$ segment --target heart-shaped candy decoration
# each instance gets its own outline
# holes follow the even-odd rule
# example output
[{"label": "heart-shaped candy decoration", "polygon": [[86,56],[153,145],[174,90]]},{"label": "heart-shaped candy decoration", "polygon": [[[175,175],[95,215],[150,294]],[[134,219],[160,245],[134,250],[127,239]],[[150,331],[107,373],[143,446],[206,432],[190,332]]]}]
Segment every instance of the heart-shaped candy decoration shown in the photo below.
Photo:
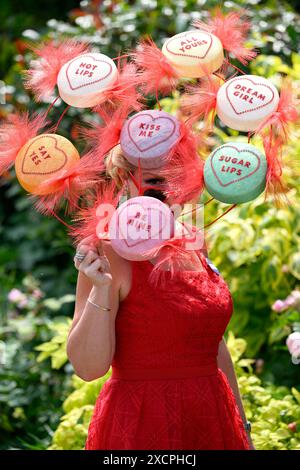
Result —
[{"label": "heart-shaped candy decoration", "polygon": [[164,159],[176,144],[180,137],[180,123],[175,117],[163,111],[153,110],[148,110],[137,113],[124,123],[120,138],[120,144],[123,152],[127,159],[134,165],[138,166],[138,160],[141,159],[141,166],[145,168],[156,168],[160,166],[164,163]]},{"label": "heart-shaped candy decoration", "polygon": [[234,112],[238,115],[255,111],[269,105],[274,100],[275,94],[273,86],[266,84],[261,81],[255,81],[251,78],[241,76],[241,77],[234,78],[227,83],[225,87],[227,98]]},{"label": "heart-shaped candy decoration", "polygon": [[76,90],[83,87],[87,87],[92,85],[96,83],[100,83],[113,73],[112,72],[113,68],[111,63],[106,60],[95,58],[96,54],[92,55],[87,54],[76,58],[68,62],[66,69],[66,76],[71,90]]},{"label": "heart-shaped candy decoration", "polygon": [[29,192],[36,191],[39,185],[44,181],[58,173],[62,170],[70,167],[75,161],[79,160],[80,156],[72,143],[62,136],[55,134],[42,134],[28,141],[20,150],[16,158],[15,164],[16,174],[21,186]]},{"label": "heart-shaped candy decoration", "polygon": [[272,112],[276,111],[279,100],[278,92],[272,83],[268,80],[262,77],[249,75],[242,75],[229,80],[222,85],[219,90],[217,96],[217,113],[221,120],[228,126],[236,130],[247,131],[255,130],[263,120],[267,118]]},{"label": "heart-shaped candy decoration", "polygon": [[179,34],[167,40],[165,44],[165,48],[171,55],[176,56],[180,56],[189,57],[197,59],[202,59],[206,57],[210,50],[212,45],[213,39],[212,35],[206,32],[202,31],[190,31],[185,33]]},{"label": "heart-shaped candy decoration", "polygon": [[239,143],[228,143],[217,148],[209,157],[205,162],[204,177],[206,187],[211,195],[221,202],[232,203],[241,203],[246,202],[255,198],[264,190],[266,181],[267,162],[265,156],[255,147],[249,144]]},{"label": "heart-shaped candy decoration", "polygon": [[130,199],[120,205],[111,218],[109,226],[109,234],[113,248],[118,254],[126,259],[133,260],[137,260],[148,259],[145,253],[149,250],[160,246],[162,242],[172,237],[174,233],[174,218],[173,214],[167,206],[157,199],[146,196],[143,196]]},{"label": "heart-shaped candy decoration", "polygon": [[188,77],[193,78],[200,77],[212,73],[222,66],[224,58],[223,47],[221,42],[218,37],[205,31],[194,30],[178,34],[165,41],[162,48],[162,52],[180,77]]},{"label": "heart-shaped candy decoration", "polygon": [[60,95],[63,100],[69,104],[76,107],[91,107],[101,100],[101,93],[116,81],[118,74],[116,66],[110,58],[100,53],[88,53],[79,56],[71,60],[62,66],[58,74],[57,83]]}]

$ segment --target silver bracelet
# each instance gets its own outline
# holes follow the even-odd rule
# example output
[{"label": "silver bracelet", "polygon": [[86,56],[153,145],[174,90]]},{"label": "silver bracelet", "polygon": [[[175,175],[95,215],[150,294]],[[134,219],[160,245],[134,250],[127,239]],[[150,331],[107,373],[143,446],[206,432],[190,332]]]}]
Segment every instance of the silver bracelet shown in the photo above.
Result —
[{"label": "silver bracelet", "polygon": [[245,430],[247,433],[251,433],[251,422],[247,420],[247,421],[243,423],[244,425]]},{"label": "silver bracelet", "polygon": [[96,307],[106,311],[111,311],[111,308],[107,308],[99,305],[93,302],[89,299],[88,298],[88,302],[95,306]]}]

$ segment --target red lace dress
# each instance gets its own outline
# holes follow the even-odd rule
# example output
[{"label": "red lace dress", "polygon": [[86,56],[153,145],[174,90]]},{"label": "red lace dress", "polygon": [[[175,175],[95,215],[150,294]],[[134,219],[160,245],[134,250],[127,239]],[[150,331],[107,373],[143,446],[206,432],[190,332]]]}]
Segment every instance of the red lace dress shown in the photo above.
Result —
[{"label": "red lace dress", "polygon": [[146,281],[153,266],[150,261],[132,261],[132,287],[126,299],[121,302],[116,319],[116,347],[112,365],[112,375],[103,385],[96,402],[85,446],[85,450],[168,450],[249,449],[247,437],[232,390],[222,370],[218,368],[216,359],[220,342],[232,314],[232,299],[225,280],[210,267],[202,253],[198,252],[204,268],[200,271],[177,271],[176,276],[168,280],[168,290],[161,288],[152,289]]}]

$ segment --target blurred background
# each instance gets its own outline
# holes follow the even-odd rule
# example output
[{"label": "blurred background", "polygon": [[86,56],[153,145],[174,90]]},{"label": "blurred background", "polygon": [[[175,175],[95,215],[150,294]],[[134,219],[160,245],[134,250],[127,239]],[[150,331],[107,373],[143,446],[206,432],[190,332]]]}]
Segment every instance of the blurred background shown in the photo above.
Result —
[{"label": "blurred background", "polygon": [[[0,449],[82,449],[95,400],[103,384],[110,374],[96,381],[87,383],[75,376],[66,356],[65,343],[73,312],[77,273],[73,263],[73,248],[64,226],[54,218],[43,216],[35,211],[25,192],[18,183],[13,168],[0,179]],[[300,218],[299,187],[300,129],[292,128],[289,145],[283,150],[287,169],[283,177],[289,188],[288,197],[291,204],[279,208],[262,196],[251,202],[239,206],[207,230],[209,256],[229,284],[234,300],[234,314],[226,332],[226,337],[236,369],[247,417],[252,422],[254,443],[257,449],[300,449]],[[198,0],[80,1],[2,0],[0,8],[0,69],[1,91],[0,120],[15,111],[47,109],[49,103],[36,104],[31,94],[23,89],[22,70],[27,67],[32,57],[26,43],[52,38],[71,37],[89,41],[103,53],[113,58],[125,52],[149,33],[160,47],[166,38],[188,29],[192,19],[206,19],[214,8],[221,5],[225,12],[247,6],[253,23],[249,43],[260,50],[260,55],[243,71],[269,78],[279,89],[283,77],[290,77],[296,94],[300,92],[300,9],[298,1],[266,0],[228,1]],[[246,136],[225,127],[217,119],[214,134],[202,144],[201,151],[207,156],[214,147],[233,139],[246,142]],[[89,111],[70,108],[60,126],[60,133],[76,143],[76,125],[89,119]],[[180,115],[178,92],[160,101],[165,111]],[[205,223],[209,222],[225,209],[226,205],[213,201],[205,210]],[[51,120],[56,122],[64,109],[64,104],[58,99],[50,114]],[[155,106],[155,100],[149,96],[149,106]],[[201,200],[206,201],[210,195],[203,194]],[[298,342],[298,352],[291,348]],[[258,138],[253,144],[261,146]],[[63,213],[59,215],[69,222]]]}]

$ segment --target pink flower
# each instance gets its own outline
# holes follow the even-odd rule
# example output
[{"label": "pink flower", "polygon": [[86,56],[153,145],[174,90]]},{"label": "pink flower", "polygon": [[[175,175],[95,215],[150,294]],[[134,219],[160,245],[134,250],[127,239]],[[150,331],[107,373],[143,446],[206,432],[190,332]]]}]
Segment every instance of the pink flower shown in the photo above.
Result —
[{"label": "pink flower", "polygon": [[9,292],[8,297],[9,301],[10,301],[17,304],[17,307],[22,308],[26,307],[28,303],[28,299],[27,299],[26,295],[19,290],[14,288]]},{"label": "pink flower", "polygon": [[17,306],[22,309],[23,308],[27,306],[28,305],[28,301],[25,295],[24,295],[22,299],[17,303]]},{"label": "pink flower", "polygon": [[286,307],[286,305],[284,301],[278,299],[278,301],[277,299],[273,305],[272,304],[272,309],[277,312],[279,312],[283,311]]},{"label": "pink flower", "polygon": [[286,344],[291,355],[295,357],[300,357],[300,332],[293,332],[288,336],[286,340]]},{"label": "pink flower", "polygon": [[291,296],[293,299],[293,304],[294,308],[300,312],[300,291],[298,290],[294,290],[293,292],[292,290]]},{"label": "pink flower", "polygon": [[289,295],[285,300],[286,307],[287,306],[293,306],[295,303],[295,297],[293,295]]},{"label": "pink flower", "polygon": [[38,288],[37,288],[33,290],[32,295],[34,298],[38,299],[42,297],[43,296],[43,292]]},{"label": "pink flower", "polygon": [[8,296],[8,300],[11,302],[17,302],[23,299],[24,295],[19,289],[14,288],[9,292]]}]

